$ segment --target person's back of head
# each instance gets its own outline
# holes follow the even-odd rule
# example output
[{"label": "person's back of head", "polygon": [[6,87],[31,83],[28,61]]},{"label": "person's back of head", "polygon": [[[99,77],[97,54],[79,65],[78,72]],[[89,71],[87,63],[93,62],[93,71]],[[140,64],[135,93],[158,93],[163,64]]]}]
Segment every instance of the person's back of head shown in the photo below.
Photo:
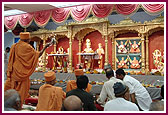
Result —
[{"label": "person's back of head", "polygon": [[55,83],[56,77],[55,72],[51,71],[49,71],[44,74],[45,80],[47,84],[54,85]]},{"label": "person's back of head", "polygon": [[6,47],[6,52],[8,53],[10,51],[10,47]]},{"label": "person's back of head", "polygon": [[21,108],[21,101],[19,93],[15,90],[14,89],[11,89],[7,90],[4,94],[4,107],[7,108],[12,108],[18,110],[22,109]]},{"label": "person's back of head", "polygon": [[[114,89],[114,93],[116,97],[122,97],[127,100],[129,100],[129,88],[125,85],[120,82],[116,82],[113,87]],[[126,94],[127,92],[127,96]]]},{"label": "person's back of head", "polygon": [[83,106],[82,102],[79,97],[75,96],[76,95],[73,95],[69,96],[64,100],[62,108],[62,111],[82,111],[83,110]]},{"label": "person's back of head", "polygon": [[77,82],[76,83],[78,88],[80,89],[84,89],[84,91],[87,87],[89,81],[87,76],[86,75],[82,75],[78,77],[77,78]]},{"label": "person's back of head", "polygon": [[164,111],[164,102],[162,101],[156,101],[151,103],[149,111]]},{"label": "person's back of head", "polygon": [[117,78],[122,80],[126,74],[125,73],[123,69],[119,68],[120,69],[116,70],[116,76]]},{"label": "person's back of head", "polygon": [[110,64],[108,64],[104,66],[104,67],[105,73],[107,69],[112,69],[112,68]]},{"label": "person's back of head", "polygon": [[110,68],[106,70],[106,76],[109,80],[111,77],[114,77],[114,73],[112,69]]}]

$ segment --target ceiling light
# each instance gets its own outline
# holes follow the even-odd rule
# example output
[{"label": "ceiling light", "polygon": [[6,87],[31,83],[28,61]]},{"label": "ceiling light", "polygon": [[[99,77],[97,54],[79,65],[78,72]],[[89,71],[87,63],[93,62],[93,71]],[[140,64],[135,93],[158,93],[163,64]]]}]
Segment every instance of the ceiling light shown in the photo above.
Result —
[{"label": "ceiling light", "polygon": [[59,8],[64,7],[68,7],[77,5],[81,5],[81,4],[73,2],[63,3],[65,2],[61,2],[56,4],[53,3],[48,5],[56,6],[55,7]]},{"label": "ceiling light", "polygon": [[15,9],[13,10],[4,11],[4,16],[16,15],[19,14],[28,13],[20,10]]}]

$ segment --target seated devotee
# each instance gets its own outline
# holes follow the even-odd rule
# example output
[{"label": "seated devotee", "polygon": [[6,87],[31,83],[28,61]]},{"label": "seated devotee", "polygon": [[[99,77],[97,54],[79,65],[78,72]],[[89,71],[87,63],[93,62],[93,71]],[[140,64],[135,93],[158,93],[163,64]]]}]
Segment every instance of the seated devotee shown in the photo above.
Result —
[{"label": "seated devotee", "polygon": [[140,64],[138,63],[140,63],[136,58],[135,56],[133,60],[130,59],[131,65],[130,67],[133,69],[137,69],[140,68]]},{"label": "seated devotee", "polygon": [[4,97],[4,111],[16,111],[21,109],[21,101],[19,93],[14,89],[10,89],[6,91],[5,90]]},{"label": "seated devotee", "polygon": [[154,101],[158,101],[159,100],[164,101],[164,85],[162,85],[161,88],[160,97],[159,97],[155,99],[154,100]]},{"label": "seated devotee", "polygon": [[140,53],[140,50],[138,44],[136,42],[135,40],[133,44],[130,42],[131,46],[130,53]]},{"label": "seated devotee", "polygon": [[99,68],[102,69],[103,65],[103,59],[104,49],[102,48],[102,44],[100,42],[98,45],[98,49],[96,51],[98,55],[98,57],[99,61],[98,59]]},{"label": "seated devotee", "polygon": [[115,96],[113,87],[114,83],[118,82],[122,82],[123,84],[123,81],[119,79],[118,80],[115,76],[114,78],[114,73],[112,69],[107,69],[106,74],[107,79],[108,77],[108,81],[104,83],[104,84],[102,88],[101,92],[97,100],[97,103],[103,105],[106,103],[106,99],[107,101],[117,98]]},{"label": "seated devotee", "polygon": [[77,88],[70,91],[66,93],[66,97],[73,95],[74,95],[80,98],[82,102],[84,105],[83,104],[84,111],[96,111],[96,106],[95,108],[94,102],[93,95],[92,95],[84,90],[88,87],[87,86],[89,81],[87,76],[86,75],[82,75],[78,77],[77,78]]},{"label": "seated devotee", "polygon": [[[71,80],[67,82],[66,88],[66,92],[73,90],[71,89],[76,89],[77,87],[76,80]],[[76,69],[74,72],[77,80],[77,77],[81,76],[79,75],[84,75],[83,69]],[[87,88],[85,90],[86,92],[90,92],[92,87],[92,85],[88,83]]]},{"label": "seated devotee", "polygon": [[138,106],[136,104],[129,101],[129,88],[121,83],[122,82],[116,82],[113,87],[114,89],[114,93],[116,97],[115,99],[109,101],[105,104],[104,111],[139,111]]},{"label": "seated devotee", "polygon": [[148,92],[142,85],[139,81],[132,77],[128,75],[126,75],[123,69],[119,69],[117,70],[116,71],[116,77],[119,79],[123,80],[123,81],[129,88],[131,99],[131,100],[134,104],[137,100],[137,103],[140,109],[146,111],[148,111],[151,103],[152,101],[152,100]]},{"label": "seated devotee", "polygon": [[56,87],[54,86],[56,78],[55,74],[56,73],[52,71],[48,71],[48,72],[44,74],[45,79],[46,83],[47,84],[42,85],[39,89],[39,93],[38,102],[37,106],[36,111],[60,111],[62,106],[62,103],[66,95],[64,91],[60,87]]},{"label": "seated devotee", "polygon": [[82,111],[83,109],[83,104],[79,97],[78,97],[74,95],[68,97],[64,100],[63,105],[61,110],[64,111]]},{"label": "seated devotee", "polygon": [[119,63],[118,61],[118,68],[123,68],[128,69],[127,63],[128,59],[128,57],[125,61],[123,56],[120,61]]},{"label": "seated devotee", "polygon": [[156,102],[152,102],[150,105],[150,107],[149,111],[164,111],[164,101],[154,101]]},{"label": "seated devotee", "polygon": [[125,48],[127,43],[127,41],[125,42],[125,46],[122,40],[120,43],[120,46],[116,41],[116,44],[118,48],[118,53],[127,53],[127,49]]}]

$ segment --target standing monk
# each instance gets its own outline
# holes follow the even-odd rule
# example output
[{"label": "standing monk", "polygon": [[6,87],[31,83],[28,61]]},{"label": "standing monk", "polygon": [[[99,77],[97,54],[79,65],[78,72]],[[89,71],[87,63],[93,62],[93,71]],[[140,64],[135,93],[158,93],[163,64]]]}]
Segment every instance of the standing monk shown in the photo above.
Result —
[{"label": "standing monk", "polygon": [[15,89],[20,94],[21,98],[21,103],[22,105],[24,101],[28,96],[28,94],[30,86],[30,82],[29,78],[35,70],[38,60],[38,58],[42,55],[44,51],[51,43],[47,43],[43,49],[39,52],[34,50],[34,48],[29,44],[30,40],[30,33],[28,32],[21,32],[20,34],[20,38],[19,42],[12,45],[10,54],[9,59],[7,71],[7,79],[4,87],[4,91],[8,90],[9,89]]}]

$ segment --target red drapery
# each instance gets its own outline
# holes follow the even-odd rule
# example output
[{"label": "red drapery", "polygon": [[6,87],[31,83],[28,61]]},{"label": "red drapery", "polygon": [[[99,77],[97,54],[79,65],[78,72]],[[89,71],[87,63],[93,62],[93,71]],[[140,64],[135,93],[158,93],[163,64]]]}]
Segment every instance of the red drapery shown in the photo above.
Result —
[{"label": "red drapery", "polygon": [[77,21],[81,21],[85,19],[90,13],[90,11],[91,5],[83,5],[79,6],[76,6],[71,8],[71,16]]},{"label": "red drapery", "polygon": [[[6,28],[12,30],[16,27],[18,20],[22,27],[26,28],[30,25],[34,18],[35,23],[39,26],[39,27],[44,26],[47,24],[50,19],[50,15],[51,16],[54,22],[59,23],[66,21],[69,16],[70,13],[72,17],[72,18],[77,21],[82,21],[88,17],[91,11],[97,17],[102,18],[106,17],[111,13],[114,6],[114,4],[93,4],[92,7],[89,3],[88,5],[83,5],[65,8],[58,8],[51,10],[49,10],[34,12],[26,14],[12,16],[8,16],[4,18]],[[139,4],[116,4],[115,7],[117,12],[124,15],[129,15],[138,10],[139,6]],[[148,13],[152,15],[155,14],[157,15],[162,12],[164,8],[164,4],[142,4],[142,8]]]},{"label": "red drapery", "polygon": [[52,17],[53,21],[58,22],[56,23],[60,23],[66,20],[69,16],[70,9],[68,8],[57,8],[53,10],[52,13]]},{"label": "red drapery", "polygon": [[164,4],[142,4],[143,8],[149,13],[158,13],[162,11],[163,11],[164,7]]},{"label": "red drapery", "polygon": [[115,7],[118,13],[125,15],[129,15],[133,13],[138,7],[138,4],[116,4]]},{"label": "red drapery", "polygon": [[4,18],[4,23],[7,29],[12,30],[16,27],[18,19],[18,16],[16,15],[14,16],[8,16]]},{"label": "red drapery", "polygon": [[19,16],[19,22],[22,27],[26,28],[30,25],[33,20],[33,17],[34,13],[25,13],[27,14],[23,14]]},{"label": "red drapery", "polygon": [[112,11],[114,5],[112,4],[93,4],[92,7],[92,11],[94,15],[100,18],[103,18],[108,16]]},{"label": "red drapery", "polygon": [[46,10],[44,11],[39,11],[34,13],[34,19],[36,23],[39,27],[44,26],[47,24],[50,18],[51,14],[51,10]]}]

